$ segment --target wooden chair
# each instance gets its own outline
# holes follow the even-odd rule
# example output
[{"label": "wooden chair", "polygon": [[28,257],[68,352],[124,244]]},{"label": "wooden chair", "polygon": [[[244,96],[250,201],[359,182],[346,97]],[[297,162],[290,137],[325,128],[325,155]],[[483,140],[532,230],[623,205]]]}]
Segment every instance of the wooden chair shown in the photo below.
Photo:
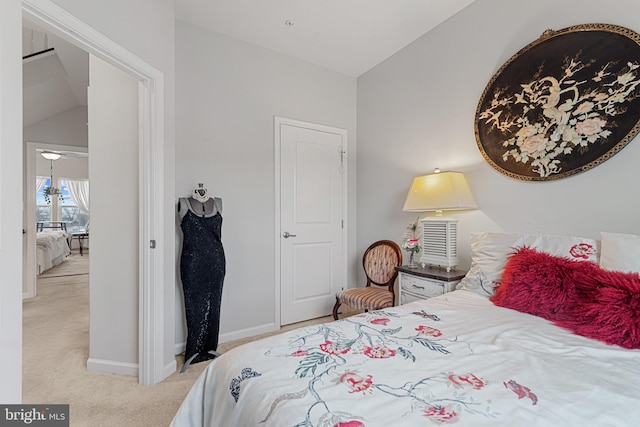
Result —
[{"label": "wooden chair", "polygon": [[395,304],[394,286],[397,275],[396,267],[402,264],[402,255],[400,247],[394,242],[389,240],[382,240],[369,245],[363,256],[363,265],[367,280],[366,286],[342,290],[336,294],[336,301],[333,311],[333,318],[338,321],[338,309],[343,304],[357,310],[365,311],[391,307]]}]

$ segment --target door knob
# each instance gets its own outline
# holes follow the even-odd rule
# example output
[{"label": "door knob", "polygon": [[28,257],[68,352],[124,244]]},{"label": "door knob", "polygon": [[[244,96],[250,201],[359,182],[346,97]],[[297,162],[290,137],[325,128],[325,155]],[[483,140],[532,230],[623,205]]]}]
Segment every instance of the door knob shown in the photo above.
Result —
[{"label": "door knob", "polygon": [[283,237],[286,238],[292,237],[296,237],[296,235],[295,234],[291,234],[287,231],[286,230],[283,234]]}]

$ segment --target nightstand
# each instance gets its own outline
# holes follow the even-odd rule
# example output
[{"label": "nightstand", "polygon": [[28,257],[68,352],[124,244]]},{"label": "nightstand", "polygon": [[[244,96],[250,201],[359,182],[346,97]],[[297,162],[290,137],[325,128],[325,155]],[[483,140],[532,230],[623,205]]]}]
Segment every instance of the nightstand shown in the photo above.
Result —
[{"label": "nightstand", "polygon": [[431,266],[421,267],[411,267],[403,265],[395,268],[399,275],[399,299],[398,297],[399,304],[404,304],[421,299],[424,299],[440,295],[452,291],[465,275],[468,271],[458,270],[448,272],[443,268]]}]

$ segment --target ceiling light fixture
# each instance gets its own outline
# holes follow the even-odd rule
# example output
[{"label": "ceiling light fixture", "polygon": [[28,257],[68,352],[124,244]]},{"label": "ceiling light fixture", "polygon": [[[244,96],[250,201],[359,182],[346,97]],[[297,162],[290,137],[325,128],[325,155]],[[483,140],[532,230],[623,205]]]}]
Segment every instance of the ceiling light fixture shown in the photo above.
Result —
[{"label": "ceiling light fixture", "polygon": [[57,160],[61,158],[63,156],[59,153],[47,151],[42,151],[41,154],[41,156],[48,160]]},{"label": "ceiling light fixture", "polygon": [[[46,203],[49,204],[57,197],[60,201],[64,201],[64,197],[60,188],[56,187],[53,175],[53,161],[58,159],[62,156],[58,153],[48,152],[42,152],[41,155],[46,158],[50,160],[50,178],[49,185],[43,189],[43,195]],[[50,155],[51,158],[45,157],[45,154]]]}]

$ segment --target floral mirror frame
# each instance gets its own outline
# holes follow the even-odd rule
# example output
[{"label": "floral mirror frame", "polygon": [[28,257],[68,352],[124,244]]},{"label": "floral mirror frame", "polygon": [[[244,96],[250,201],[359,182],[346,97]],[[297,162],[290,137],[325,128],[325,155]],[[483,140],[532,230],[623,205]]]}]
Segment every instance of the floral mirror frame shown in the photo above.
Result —
[{"label": "floral mirror frame", "polygon": [[485,160],[498,171],[513,178],[530,181],[546,181],[565,177],[591,169],[613,156],[631,141],[640,131],[640,35],[626,28],[607,24],[586,24],[569,27],[558,31],[548,30],[537,40],[531,43],[512,56],[494,75],[484,90],[477,107],[475,119],[476,142]]}]

